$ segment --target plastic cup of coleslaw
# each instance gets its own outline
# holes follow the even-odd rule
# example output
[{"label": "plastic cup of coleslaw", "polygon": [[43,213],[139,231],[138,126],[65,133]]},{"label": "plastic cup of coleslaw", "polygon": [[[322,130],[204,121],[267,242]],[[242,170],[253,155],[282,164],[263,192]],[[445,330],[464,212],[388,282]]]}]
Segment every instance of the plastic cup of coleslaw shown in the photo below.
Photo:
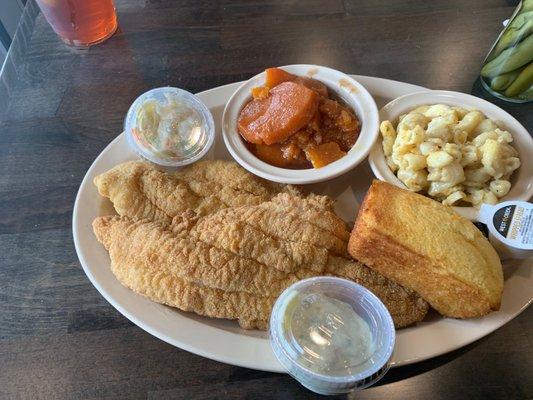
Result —
[{"label": "plastic cup of coleslaw", "polygon": [[343,394],[370,386],[382,378],[389,368],[395,342],[395,331],[392,318],[383,303],[369,290],[351,281],[333,277],[316,277],[300,281],[286,289],[277,300],[272,311],[269,328],[269,334],[271,346],[278,360],[287,371],[291,375],[305,387],[317,393],[327,395]]},{"label": "plastic cup of coleslaw", "polygon": [[142,157],[156,164],[166,167],[178,167],[188,165],[202,158],[209,150],[213,144],[215,135],[215,130],[213,118],[208,108],[198,97],[182,89],[171,87],[162,87],[150,90],[144,93],[135,100],[128,111],[124,124],[124,128],[128,143],[135,152]]}]

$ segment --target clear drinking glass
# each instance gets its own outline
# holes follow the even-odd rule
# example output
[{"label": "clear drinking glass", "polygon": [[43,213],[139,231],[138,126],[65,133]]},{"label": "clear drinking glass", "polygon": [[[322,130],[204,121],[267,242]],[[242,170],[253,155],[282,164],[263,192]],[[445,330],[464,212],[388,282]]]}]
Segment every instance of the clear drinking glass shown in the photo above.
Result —
[{"label": "clear drinking glass", "polygon": [[113,0],[36,0],[45,17],[55,31],[66,44],[73,46],[90,46],[101,42],[107,39],[116,31],[117,25],[117,20]]},{"label": "clear drinking glass", "polygon": [[507,101],[521,103],[533,101],[533,0],[523,0],[518,6],[486,58],[481,71],[481,82],[485,89],[495,96]]}]

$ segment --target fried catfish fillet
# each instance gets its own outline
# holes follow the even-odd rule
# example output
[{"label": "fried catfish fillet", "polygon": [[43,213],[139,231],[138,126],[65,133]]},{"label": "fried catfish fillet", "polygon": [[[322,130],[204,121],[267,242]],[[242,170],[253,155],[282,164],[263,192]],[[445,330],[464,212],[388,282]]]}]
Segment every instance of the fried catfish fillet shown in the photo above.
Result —
[{"label": "fried catfish fillet", "polygon": [[[191,211],[178,216],[169,224],[160,221],[140,220],[117,216],[99,217],[93,223],[94,233],[110,253],[112,270],[121,283],[135,291],[157,302],[169,305],[210,317],[237,319],[242,327],[265,329],[273,303],[283,290],[300,279],[321,275],[333,275],[350,279],[370,289],[382,300],[389,310],[397,327],[402,327],[424,319],[428,305],[412,292],[392,282],[358,262],[331,254],[327,248],[304,242],[293,242],[262,232],[242,220],[235,221],[235,214],[227,214],[227,209],[200,218]],[[262,206],[247,206],[254,209]],[[211,229],[216,231],[209,235]],[[251,248],[256,243],[256,249]]]},{"label": "fried catfish fillet", "polygon": [[333,202],[329,197],[311,194],[304,197],[296,187],[272,183],[253,176],[231,161],[202,161],[175,173],[168,173],[142,161],[123,163],[94,179],[100,193],[111,200],[120,217],[99,217],[93,223],[94,233],[110,253],[112,270],[121,283],[152,300],[211,317],[236,319],[242,327],[265,329],[273,303],[284,289],[300,279],[321,275],[331,275],[353,280],[373,291],[387,306],[397,327],[403,327],[422,320],[427,312],[428,304],[412,291],[404,288],[349,257],[347,246],[350,235],[345,223],[333,212]]},{"label": "fried catfish fillet", "polygon": [[269,200],[280,192],[296,194],[300,192],[293,186],[273,183],[254,176],[238,166],[236,162],[217,160],[215,161],[201,161],[174,173],[167,173],[146,162],[134,161],[123,163],[98,176],[93,180],[100,194],[110,199],[118,213],[132,218],[158,220],[170,223],[173,217],[189,209],[201,215],[211,213],[223,208],[247,205],[256,205]]}]

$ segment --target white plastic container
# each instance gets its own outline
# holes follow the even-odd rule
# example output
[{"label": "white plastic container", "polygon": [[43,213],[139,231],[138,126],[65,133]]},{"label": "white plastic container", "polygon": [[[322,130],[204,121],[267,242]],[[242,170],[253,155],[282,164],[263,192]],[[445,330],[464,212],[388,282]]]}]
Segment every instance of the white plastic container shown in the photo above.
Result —
[{"label": "white plastic container", "polygon": [[128,143],[138,155],[156,164],[166,167],[178,167],[188,165],[202,158],[209,150],[214,142],[215,130],[213,118],[209,110],[198,97],[184,90],[172,87],[163,87],[150,90],[138,97],[131,106],[125,118],[124,128]]},{"label": "white plastic container", "polygon": [[489,239],[499,254],[502,259],[516,258],[523,259],[533,256],[533,204],[522,201],[509,201],[493,205],[483,204],[479,213],[478,219],[487,225],[489,232]]},{"label": "white plastic container", "polygon": [[[315,277],[297,282],[282,293],[274,305],[270,321],[269,332],[271,345],[275,355],[288,372],[305,387],[317,393],[328,395],[341,394],[364,388],[375,383],[388,371],[395,342],[395,331],[392,319],[384,304],[369,290],[351,281],[333,277]],[[359,325],[360,331],[349,331],[355,339],[369,335],[372,341],[351,342],[352,350],[346,346],[338,346],[339,341],[334,344],[334,335],[346,334],[346,327],[355,326],[333,312],[324,312],[316,316],[312,323],[302,328],[302,314],[318,298],[332,300],[348,308],[356,314],[341,314],[345,316],[352,315],[363,323]],[[325,360],[331,360],[331,353],[338,356],[341,367],[331,368],[321,368]],[[370,344],[362,347],[367,352],[351,351],[360,343]],[[318,347],[317,343],[325,340],[326,344]]]}]

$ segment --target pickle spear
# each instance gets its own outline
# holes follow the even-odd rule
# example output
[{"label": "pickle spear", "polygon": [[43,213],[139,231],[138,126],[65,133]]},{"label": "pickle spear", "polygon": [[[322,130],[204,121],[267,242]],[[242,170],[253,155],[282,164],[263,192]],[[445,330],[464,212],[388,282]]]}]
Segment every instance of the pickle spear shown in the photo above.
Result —
[{"label": "pickle spear", "polygon": [[527,67],[523,69],[521,73],[518,76],[512,83],[504,92],[505,96],[510,97],[514,97],[523,92],[530,87],[533,83],[533,63],[530,63]]},{"label": "pickle spear", "polygon": [[490,61],[498,55],[504,50],[509,47],[513,46],[527,36],[533,33],[533,14],[532,19],[528,21],[523,25],[519,28],[510,27],[501,37],[492,51],[490,57],[487,59]]},{"label": "pickle spear", "polygon": [[531,35],[514,47],[509,48],[500,53],[496,58],[485,65],[481,71],[481,75],[485,77],[492,78],[498,75],[512,71],[524,65],[533,60],[533,35]]},{"label": "pickle spear", "polygon": [[520,68],[511,72],[499,75],[493,78],[490,83],[491,88],[497,91],[500,91],[506,89],[518,76],[522,70],[524,68]]},{"label": "pickle spear", "polygon": [[528,21],[528,20],[533,18],[533,11],[526,11],[522,10],[514,19],[510,24],[509,26],[518,28]]},{"label": "pickle spear", "polygon": [[533,11],[533,0],[523,0],[522,5],[521,11],[519,12],[524,13],[529,11]]}]

